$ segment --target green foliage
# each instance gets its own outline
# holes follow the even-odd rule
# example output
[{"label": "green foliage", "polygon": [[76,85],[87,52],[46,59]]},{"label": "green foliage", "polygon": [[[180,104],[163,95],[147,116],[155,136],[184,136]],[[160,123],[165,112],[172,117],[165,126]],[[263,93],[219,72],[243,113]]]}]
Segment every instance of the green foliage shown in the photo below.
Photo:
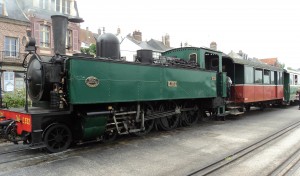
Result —
[{"label": "green foliage", "polygon": [[81,48],[80,51],[81,49],[81,53],[86,54],[90,54],[90,49],[88,48]]},{"label": "green foliage", "polygon": [[95,44],[91,44],[89,48],[90,52],[90,54],[96,55],[96,45]]},{"label": "green foliage", "polygon": [[23,107],[25,106],[25,102],[26,98],[25,89],[19,89],[21,90],[16,90],[13,92],[8,92],[4,93],[3,102],[5,105],[6,103],[9,108],[12,107],[18,108],[19,107]]},{"label": "green foliage", "polygon": [[90,48],[85,48],[81,47],[80,52],[81,50],[81,53],[85,54],[94,55],[95,57],[96,53],[96,45],[94,44],[92,44],[88,47]]}]

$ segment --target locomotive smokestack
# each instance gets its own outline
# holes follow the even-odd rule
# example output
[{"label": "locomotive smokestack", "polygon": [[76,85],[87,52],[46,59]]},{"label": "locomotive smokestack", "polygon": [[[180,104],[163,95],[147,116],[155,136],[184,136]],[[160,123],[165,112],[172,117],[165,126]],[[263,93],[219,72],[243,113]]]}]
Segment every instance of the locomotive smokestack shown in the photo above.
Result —
[{"label": "locomotive smokestack", "polygon": [[52,23],[53,34],[54,44],[54,50],[55,54],[59,54],[64,55],[66,54],[66,35],[68,23],[68,19],[66,16],[60,15],[53,15],[52,17],[51,15]]}]

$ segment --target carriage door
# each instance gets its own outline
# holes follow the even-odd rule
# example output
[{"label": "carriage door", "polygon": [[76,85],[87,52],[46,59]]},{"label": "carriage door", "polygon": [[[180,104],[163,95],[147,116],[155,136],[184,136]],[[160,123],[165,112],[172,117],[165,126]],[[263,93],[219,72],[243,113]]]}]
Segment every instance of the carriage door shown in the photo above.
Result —
[{"label": "carriage door", "polygon": [[[284,74],[283,79],[284,77],[283,81],[283,85],[284,97],[284,101],[287,103],[289,103],[290,99],[290,74],[286,72],[283,72],[283,76]],[[278,85],[281,86],[282,82],[282,76],[281,79],[280,78],[281,74],[280,76],[281,72],[279,72],[279,80],[281,81],[279,81]]]},{"label": "carriage door", "polygon": [[271,71],[271,86],[272,84],[275,88],[275,96],[274,94],[275,98],[278,98],[278,92],[277,77],[277,71]]}]

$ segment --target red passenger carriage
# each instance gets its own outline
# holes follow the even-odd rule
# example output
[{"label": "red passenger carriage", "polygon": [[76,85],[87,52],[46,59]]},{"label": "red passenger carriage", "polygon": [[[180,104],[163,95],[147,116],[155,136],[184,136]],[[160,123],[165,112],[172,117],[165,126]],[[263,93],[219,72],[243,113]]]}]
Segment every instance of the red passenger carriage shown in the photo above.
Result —
[{"label": "red passenger carriage", "polygon": [[230,97],[228,97],[228,109],[237,109],[240,111],[239,113],[244,111],[244,108],[249,111],[251,106],[257,106],[263,108],[270,105],[282,104],[284,96],[283,81],[283,69],[281,68],[268,65],[257,60],[250,60],[234,58],[224,55],[223,58],[223,70],[231,79],[233,83],[230,89]]}]

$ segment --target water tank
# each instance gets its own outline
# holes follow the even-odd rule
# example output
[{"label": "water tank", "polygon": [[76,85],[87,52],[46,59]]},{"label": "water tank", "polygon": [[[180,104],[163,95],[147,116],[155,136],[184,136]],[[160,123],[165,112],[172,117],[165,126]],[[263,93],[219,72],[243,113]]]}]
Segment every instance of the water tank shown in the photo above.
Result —
[{"label": "water tank", "polygon": [[137,61],[141,62],[142,63],[153,63],[153,57],[152,50],[143,49],[141,50],[137,50]]},{"label": "water tank", "polygon": [[103,34],[97,38],[96,47],[96,55],[97,57],[115,59],[120,59],[120,44],[118,39],[114,34],[108,33],[104,33],[106,34]]}]

